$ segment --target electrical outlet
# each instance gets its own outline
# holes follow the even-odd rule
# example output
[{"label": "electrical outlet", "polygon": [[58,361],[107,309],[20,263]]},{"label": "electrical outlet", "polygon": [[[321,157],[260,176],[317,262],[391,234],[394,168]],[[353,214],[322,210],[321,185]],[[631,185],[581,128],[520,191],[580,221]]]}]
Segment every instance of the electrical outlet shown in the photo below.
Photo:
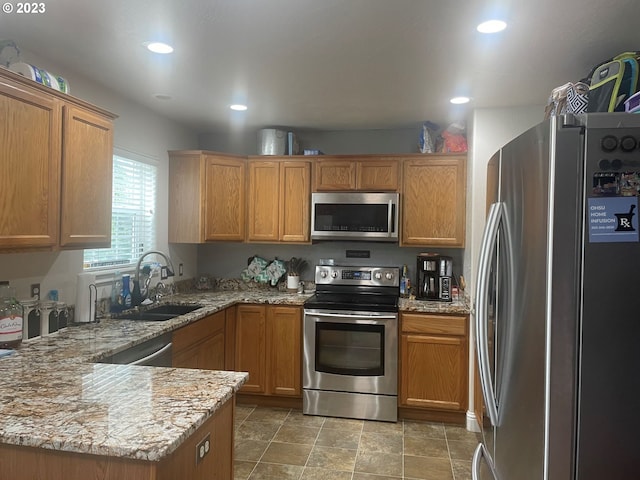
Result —
[{"label": "electrical outlet", "polygon": [[30,288],[30,292],[31,298],[35,298],[40,301],[40,285],[41,284],[37,283],[35,284],[31,284]]},{"label": "electrical outlet", "polygon": [[179,275],[180,277],[183,276],[183,265],[181,262],[179,265]]},{"label": "electrical outlet", "polygon": [[208,434],[196,445],[196,465],[200,463],[209,452],[211,448],[210,433],[206,433]]},{"label": "electrical outlet", "polygon": [[161,269],[161,280],[164,280],[168,278],[168,269],[166,266],[162,266]]}]

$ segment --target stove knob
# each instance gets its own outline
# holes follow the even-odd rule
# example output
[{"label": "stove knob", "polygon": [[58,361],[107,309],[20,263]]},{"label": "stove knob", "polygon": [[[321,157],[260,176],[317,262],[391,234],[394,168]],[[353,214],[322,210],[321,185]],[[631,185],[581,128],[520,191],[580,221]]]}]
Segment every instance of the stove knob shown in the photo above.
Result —
[{"label": "stove knob", "polygon": [[623,136],[620,141],[620,148],[625,152],[629,152],[633,151],[636,147],[636,141],[634,137],[629,135],[625,136]]},{"label": "stove knob", "polygon": [[380,272],[376,272],[374,275],[374,277],[376,280],[380,280],[382,278],[382,274]]},{"label": "stove knob", "polygon": [[328,274],[327,271],[323,270],[321,272],[320,270],[320,275],[322,278],[326,278]]},{"label": "stove knob", "polygon": [[338,276],[338,272],[334,270],[334,271],[331,272],[331,277],[333,278],[337,278]]},{"label": "stove knob", "polygon": [[392,280],[393,278],[393,274],[392,272],[388,272],[385,274],[385,278],[388,280]]},{"label": "stove knob", "polygon": [[602,150],[606,152],[610,152],[614,151],[617,147],[618,145],[618,141],[616,137],[612,135],[605,135],[601,140],[601,146]]}]

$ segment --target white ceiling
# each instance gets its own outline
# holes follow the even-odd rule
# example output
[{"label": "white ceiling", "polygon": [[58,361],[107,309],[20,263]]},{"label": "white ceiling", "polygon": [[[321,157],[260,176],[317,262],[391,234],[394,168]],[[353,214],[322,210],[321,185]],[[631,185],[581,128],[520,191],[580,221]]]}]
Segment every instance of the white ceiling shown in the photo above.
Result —
[{"label": "white ceiling", "polygon": [[[584,77],[594,65],[622,51],[640,49],[640,4],[635,0],[181,0],[44,0],[45,14],[0,14],[0,38],[13,40],[21,48],[104,85],[118,93],[201,132],[222,131],[234,124],[258,129],[268,126],[330,130],[376,128],[400,128],[429,119],[444,122],[460,119],[471,108],[544,104],[552,87]],[[491,38],[475,32],[475,24],[491,15],[491,10],[502,11],[509,24],[507,30]],[[164,40],[176,47],[174,53],[164,57],[147,52],[141,44],[149,40]],[[458,93],[473,97],[470,107],[452,107],[447,100]],[[248,103],[249,111],[242,113],[230,112],[229,104]],[[170,94],[171,100],[157,100],[153,94]]]}]

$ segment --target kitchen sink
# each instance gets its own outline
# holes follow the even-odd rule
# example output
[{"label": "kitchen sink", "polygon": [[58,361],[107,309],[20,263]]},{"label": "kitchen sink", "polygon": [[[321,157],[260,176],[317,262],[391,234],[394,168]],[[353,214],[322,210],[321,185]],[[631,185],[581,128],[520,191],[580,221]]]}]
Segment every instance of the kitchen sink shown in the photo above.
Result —
[{"label": "kitchen sink", "polygon": [[201,308],[201,305],[190,305],[164,304],[141,311],[137,311],[123,312],[112,316],[112,318],[127,320],[156,321],[166,321]]}]

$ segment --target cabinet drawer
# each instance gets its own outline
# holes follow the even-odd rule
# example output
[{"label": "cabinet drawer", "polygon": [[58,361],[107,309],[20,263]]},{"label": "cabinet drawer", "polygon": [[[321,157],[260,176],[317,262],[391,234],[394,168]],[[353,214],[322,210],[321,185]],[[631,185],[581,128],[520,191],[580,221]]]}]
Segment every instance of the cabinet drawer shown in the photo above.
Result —
[{"label": "cabinet drawer", "polygon": [[452,316],[440,315],[418,314],[402,314],[401,318],[402,330],[403,333],[443,334],[454,335],[466,335],[467,331],[466,328],[467,320],[465,316]]},{"label": "cabinet drawer", "polygon": [[190,324],[175,331],[172,339],[174,352],[179,352],[184,349],[188,348],[212,335],[216,331],[220,330],[224,331],[225,325],[225,312],[221,311]]}]

